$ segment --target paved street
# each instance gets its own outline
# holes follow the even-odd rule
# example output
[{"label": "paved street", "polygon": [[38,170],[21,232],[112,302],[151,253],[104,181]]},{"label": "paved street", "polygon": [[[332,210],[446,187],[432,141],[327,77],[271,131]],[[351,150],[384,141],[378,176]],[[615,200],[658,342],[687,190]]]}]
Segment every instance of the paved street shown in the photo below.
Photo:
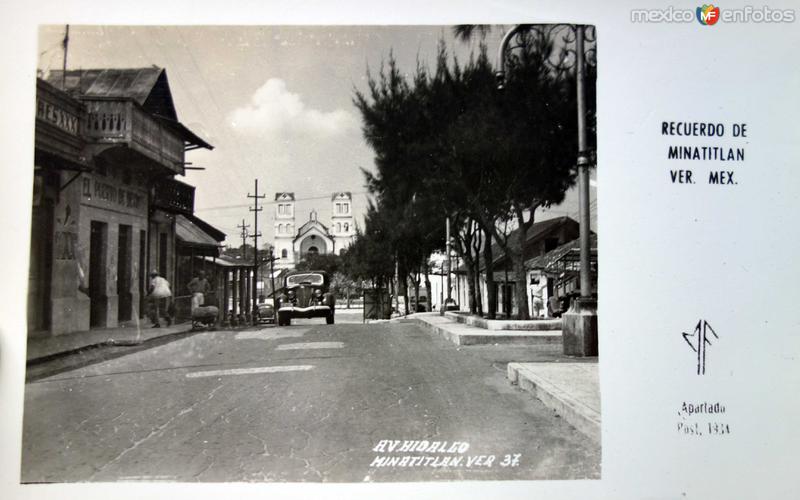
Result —
[{"label": "paved street", "polygon": [[[597,478],[600,474],[600,448],[528,394],[510,385],[505,378],[505,363],[546,357],[539,348],[488,346],[459,348],[407,321],[361,325],[360,311],[337,315],[337,325],[329,326],[321,319],[299,321],[289,327],[199,333],[148,349],[36,380],[26,386],[22,471],[24,482],[123,481],[417,481],[459,479],[546,479]],[[405,440],[428,441],[424,443],[401,443]],[[424,458],[399,461],[404,456]],[[399,452],[403,445],[415,451]]]}]

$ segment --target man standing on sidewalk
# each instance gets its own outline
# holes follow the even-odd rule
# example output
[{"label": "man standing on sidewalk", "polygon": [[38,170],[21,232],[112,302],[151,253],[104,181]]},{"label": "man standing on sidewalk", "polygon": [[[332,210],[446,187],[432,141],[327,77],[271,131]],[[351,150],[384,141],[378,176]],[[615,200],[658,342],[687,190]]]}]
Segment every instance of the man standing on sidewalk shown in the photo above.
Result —
[{"label": "man standing on sidewalk", "polygon": [[154,328],[160,327],[160,311],[164,311],[167,322],[167,326],[171,326],[172,320],[168,305],[169,299],[172,295],[169,282],[164,278],[158,275],[158,271],[154,270],[150,273],[151,279],[149,289],[148,299],[150,303],[150,308],[151,318]]},{"label": "man standing on sidewalk", "polygon": [[193,311],[204,304],[205,298],[205,294],[211,290],[211,286],[205,275],[204,271],[200,270],[188,284],[187,287],[192,296],[191,305],[191,311]]}]

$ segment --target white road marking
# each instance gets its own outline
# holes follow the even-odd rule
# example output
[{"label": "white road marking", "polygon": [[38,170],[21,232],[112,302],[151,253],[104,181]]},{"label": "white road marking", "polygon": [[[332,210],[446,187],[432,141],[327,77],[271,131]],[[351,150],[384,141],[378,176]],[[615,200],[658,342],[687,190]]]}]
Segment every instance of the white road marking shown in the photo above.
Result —
[{"label": "white road marking", "polygon": [[314,365],[290,365],[288,366],[279,366],[263,367],[245,368],[218,370],[191,372],[186,374],[187,379],[188,378],[211,377],[220,376],[250,374],[267,373],[274,373],[298,371],[307,371],[313,369]]},{"label": "white road marking", "polygon": [[268,328],[255,331],[243,331],[236,334],[235,339],[238,340],[274,340],[284,338],[302,337],[309,329],[304,329],[276,330],[273,328]]},{"label": "white road marking", "polygon": [[140,475],[138,476],[124,476],[119,478],[118,481],[124,482],[129,481],[176,481],[178,476],[170,475]]},{"label": "white road marking", "polygon": [[317,349],[340,349],[344,347],[343,342],[307,342],[305,343],[284,344],[277,347],[276,346],[276,350],[294,350]]}]

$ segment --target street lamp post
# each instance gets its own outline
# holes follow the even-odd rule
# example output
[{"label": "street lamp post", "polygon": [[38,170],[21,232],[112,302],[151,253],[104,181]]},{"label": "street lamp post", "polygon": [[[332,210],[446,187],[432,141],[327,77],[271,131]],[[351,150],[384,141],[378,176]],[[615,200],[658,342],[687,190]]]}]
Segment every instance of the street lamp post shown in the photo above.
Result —
[{"label": "street lamp post", "polygon": [[[590,260],[590,211],[589,188],[589,170],[591,163],[587,146],[585,84],[585,66],[586,60],[585,39],[586,25],[568,26],[575,34],[575,63],[578,140],[577,168],[578,172],[579,214],[580,280],[580,298],[575,301],[571,309],[563,315],[563,338],[565,354],[581,356],[597,356],[597,304],[592,295]],[[496,74],[498,91],[505,87],[505,67],[506,53],[509,49],[509,44],[513,37],[532,26],[518,25],[509,30],[504,36],[498,50],[499,68]]]},{"label": "street lamp post", "polygon": [[581,298],[588,299],[591,295],[590,254],[590,226],[589,175],[590,163],[587,148],[586,126],[585,75],[584,26],[576,25],[576,78],[577,102],[578,150],[577,164],[579,179],[579,226],[580,248],[580,292]]}]

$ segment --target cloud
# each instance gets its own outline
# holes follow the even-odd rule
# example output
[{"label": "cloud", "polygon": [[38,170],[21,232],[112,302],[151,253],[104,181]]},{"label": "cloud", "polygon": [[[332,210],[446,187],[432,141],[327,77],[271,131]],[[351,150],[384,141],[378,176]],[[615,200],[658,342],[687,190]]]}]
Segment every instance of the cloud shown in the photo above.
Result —
[{"label": "cloud", "polygon": [[267,133],[296,134],[309,134],[317,136],[338,136],[349,131],[358,129],[358,119],[351,113],[341,109],[327,112],[309,108],[305,105],[298,94],[288,91],[285,83],[282,79],[272,78],[256,91],[248,105],[234,110],[230,115],[229,120],[232,127],[241,132],[255,135]]}]

